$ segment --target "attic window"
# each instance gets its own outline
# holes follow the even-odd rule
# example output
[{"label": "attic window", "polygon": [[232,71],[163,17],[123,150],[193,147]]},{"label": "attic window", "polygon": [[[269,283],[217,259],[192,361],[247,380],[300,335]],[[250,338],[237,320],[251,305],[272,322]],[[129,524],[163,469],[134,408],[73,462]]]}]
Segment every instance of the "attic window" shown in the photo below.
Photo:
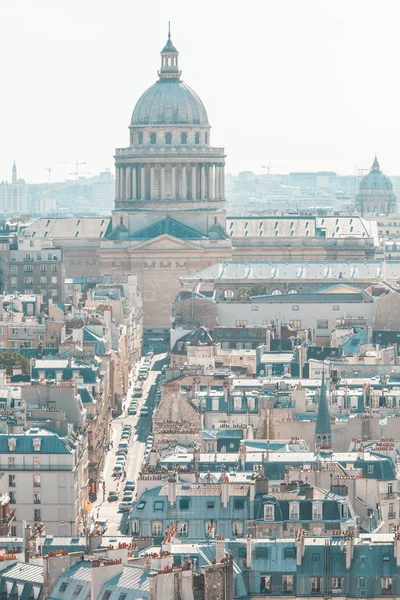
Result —
[{"label": "attic window", "polygon": [[101,222],[101,226],[103,226],[104,222],[104,218]]},{"label": "attic window", "polygon": [[296,554],[296,549],[293,547],[288,547],[284,549],[284,558],[294,558]]},{"label": "attic window", "polygon": [[8,447],[9,451],[15,451],[16,449],[16,439],[14,438],[9,438],[8,441]]},{"label": "attic window", "polygon": [[49,219],[46,224],[46,229],[48,227],[50,223],[50,219]]},{"label": "attic window", "polygon": [[188,510],[190,506],[190,498],[186,497],[182,498],[180,498],[179,505],[180,510]]},{"label": "attic window", "polygon": [[80,218],[77,222],[77,225],[75,226],[79,226],[80,222]]},{"label": "attic window", "polygon": [[34,452],[40,452],[41,446],[41,439],[39,438],[35,438],[33,441],[33,448]]},{"label": "attic window", "polygon": [[99,237],[101,238],[103,235],[103,231],[101,231]]},{"label": "attic window", "polygon": [[267,558],[268,556],[268,549],[266,548],[257,548],[256,553],[256,557],[259,558]]},{"label": "attic window", "polygon": [[78,230],[75,234],[75,238],[77,238],[79,234]]},{"label": "attic window", "polygon": [[68,587],[68,583],[66,582],[62,582],[60,586],[59,591],[60,593],[64,592],[67,588]]},{"label": "attic window", "polygon": [[243,498],[234,498],[234,506],[233,504],[234,510],[243,510],[245,506],[245,499]]}]

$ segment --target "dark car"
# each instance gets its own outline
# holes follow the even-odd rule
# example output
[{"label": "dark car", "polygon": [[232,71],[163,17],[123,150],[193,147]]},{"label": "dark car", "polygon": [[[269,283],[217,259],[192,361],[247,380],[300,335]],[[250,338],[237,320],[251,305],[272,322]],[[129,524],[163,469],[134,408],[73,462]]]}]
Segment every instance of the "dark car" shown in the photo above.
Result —
[{"label": "dark car", "polygon": [[118,500],[118,493],[115,491],[110,491],[108,495],[108,502],[113,502]]}]

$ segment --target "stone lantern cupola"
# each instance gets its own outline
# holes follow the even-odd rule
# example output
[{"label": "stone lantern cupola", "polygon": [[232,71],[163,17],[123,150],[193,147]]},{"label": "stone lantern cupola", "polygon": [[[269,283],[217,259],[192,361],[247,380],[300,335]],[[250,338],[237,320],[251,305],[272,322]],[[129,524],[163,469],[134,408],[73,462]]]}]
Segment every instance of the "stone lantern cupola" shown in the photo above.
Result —
[{"label": "stone lantern cupola", "polygon": [[179,54],[171,39],[170,26],[170,22],[168,25],[168,39],[166,44],[161,52],[161,68],[158,73],[160,80],[165,79],[180,79],[181,71],[178,67],[178,58]]}]

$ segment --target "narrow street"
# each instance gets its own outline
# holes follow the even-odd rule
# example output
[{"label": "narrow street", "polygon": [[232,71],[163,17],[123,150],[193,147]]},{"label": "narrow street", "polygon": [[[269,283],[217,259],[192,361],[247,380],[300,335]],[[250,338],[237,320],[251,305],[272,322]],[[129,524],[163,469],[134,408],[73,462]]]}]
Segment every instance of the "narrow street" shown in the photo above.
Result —
[{"label": "narrow street", "polygon": [[[91,513],[94,520],[108,519],[107,535],[118,535],[127,533],[127,523],[129,512],[119,512],[118,507],[123,495],[123,491],[127,478],[136,481],[143,459],[147,437],[151,430],[152,417],[157,385],[157,378],[160,374],[165,354],[158,354],[153,357],[148,378],[143,383],[143,393],[141,398],[135,398],[138,402],[138,410],[136,415],[128,416],[127,411],[130,403],[133,398],[133,391],[136,384],[134,378],[135,370],[132,371],[132,381],[125,401],[122,415],[112,420],[110,440],[113,442],[113,446],[107,453],[103,475],[103,480],[105,484],[105,500],[103,501],[102,483],[99,487],[97,500],[93,504]],[[116,454],[124,424],[130,424],[132,428],[127,459],[125,464],[126,478],[112,478],[113,469],[116,462]],[[107,502],[109,491],[118,491],[118,501]],[[146,405],[149,410],[149,416],[140,416],[140,409]]]}]

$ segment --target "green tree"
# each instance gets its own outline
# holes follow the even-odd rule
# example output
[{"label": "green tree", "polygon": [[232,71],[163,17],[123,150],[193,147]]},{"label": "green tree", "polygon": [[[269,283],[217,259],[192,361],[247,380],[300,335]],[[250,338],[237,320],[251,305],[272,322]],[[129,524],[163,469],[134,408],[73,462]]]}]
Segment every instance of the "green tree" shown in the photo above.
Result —
[{"label": "green tree", "polygon": [[17,351],[9,350],[0,351],[0,369],[5,369],[8,376],[12,376],[14,368],[22,368],[23,374],[28,374],[30,371],[30,363],[29,359]]}]

